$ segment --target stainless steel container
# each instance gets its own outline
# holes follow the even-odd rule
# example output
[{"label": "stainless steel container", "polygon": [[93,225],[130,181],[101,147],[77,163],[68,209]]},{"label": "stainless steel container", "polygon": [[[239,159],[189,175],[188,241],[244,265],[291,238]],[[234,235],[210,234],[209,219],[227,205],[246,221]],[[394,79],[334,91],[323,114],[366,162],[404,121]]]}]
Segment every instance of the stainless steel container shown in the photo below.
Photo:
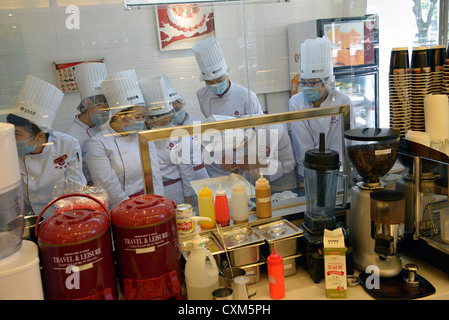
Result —
[{"label": "stainless steel container", "polygon": [[255,227],[255,231],[266,241],[268,245],[269,251],[268,255],[272,253],[274,248],[277,254],[281,255],[282,257],[286,257],[297,254],[297,238],[303,235],[303,230],[297,227],[290,222],[286,220],[281,220]]},{"label": "stainless steel container", "polygon": [[230,260],[231,266],[243,266],[258,262],[260,258],[260,246],[263,245],[264,241],[251,227],[247,226],[243,227],[236,227],[223,233],[222,237],[216,236],[227,250]]},{"label": "stainless steel container", "polygon": [[254,278],[250,277],[249,285],[255,284],[259,281],[260,277],[260,267],[265,264],[265,261],[259,261],[257,262],[249,265],[243,266],[241,266],[241,268],[246,270],[247,274],[251,275],[255,275],[258,276]]},{"label": "stainless steel container", "polygon": [[284,270],[284,276],[287,277],[291,276],[296,274],[297,270],[297,258],[302,256],[302,254],[297,254],[295,255],[294,255],[286,257],[283,258]]},{"label": "stainless steel container", "polygon": [[[212,233],[208,234],[201,235],[202,238],[204,243],[215,259],[218,265],[222,264],[221,263],[221,255],[224,251],[224,249],[220,242],[216,239]],[[190,239],[182,241],[180,244],[181,252],[186,262],[192,249],[192,244],[193,238],[190,238]]]}]

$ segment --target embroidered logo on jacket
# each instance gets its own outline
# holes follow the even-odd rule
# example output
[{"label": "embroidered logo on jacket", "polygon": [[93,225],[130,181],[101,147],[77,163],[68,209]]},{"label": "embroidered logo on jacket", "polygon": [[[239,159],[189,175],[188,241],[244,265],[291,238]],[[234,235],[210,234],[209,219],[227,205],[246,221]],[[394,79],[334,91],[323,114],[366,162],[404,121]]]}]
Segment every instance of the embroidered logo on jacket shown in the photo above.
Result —
[{"label": "embroidered logo on jacket", "polygon": [[56,169],[63,169],[68,167],[69,163],[69,162],[65,160],[68,158],[67,154],[65,154],[61,156],[54,160],[55,168]]}]

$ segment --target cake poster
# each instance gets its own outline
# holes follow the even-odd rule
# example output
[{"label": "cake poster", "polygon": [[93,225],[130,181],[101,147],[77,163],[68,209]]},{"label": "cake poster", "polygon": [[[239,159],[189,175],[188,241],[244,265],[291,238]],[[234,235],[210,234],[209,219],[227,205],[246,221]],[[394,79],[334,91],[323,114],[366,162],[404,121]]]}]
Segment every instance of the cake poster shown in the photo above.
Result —
[{"label": "cake poster", "polygon": [[56,68],[57,77],[59,88],[62,92],[74,92],[78,91],[78,88],[73,73],[77,65],[84,62],[96,62],[103,63],[103,60],[94,60],[92,61],[85,61],[66,63],[59,63],[61,64],[54,63]]},{"label": "cake poster", "polygon": [[209,5],[200,6],[196,4],[188,5],[156,6],[156,15],[158,26],[158,34],[160,46],[160,50],[173,50],[188,49],[192,48],[195,43],[203,39],[215,35],[213,7]]}]

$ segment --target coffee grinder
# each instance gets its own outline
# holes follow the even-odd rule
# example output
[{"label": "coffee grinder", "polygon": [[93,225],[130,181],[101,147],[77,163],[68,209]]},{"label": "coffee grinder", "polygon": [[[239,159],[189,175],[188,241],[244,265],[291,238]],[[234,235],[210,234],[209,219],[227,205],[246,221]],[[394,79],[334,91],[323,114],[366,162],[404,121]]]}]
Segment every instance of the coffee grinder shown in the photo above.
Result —
[{"label": "coffee grinder", "polygon": [[[300,249],[304,253],[306,268],[314,282],[317,283],[324,278],[324,266],[323,237],[325,229],[333,230],[339,227],[335,217],[335,210],[339,208],[335,206],[337,193],[337,189],[339,177],[344,179],[344,187],[343,206],[346,202],[347,177],[339,174],[340,162],[339,157],[339,153],[333,150],[325,149],[325,134],[320,132],[320,140],[319,149],[308,150],[305,154],[304,163],[304,176],[306,200],[306,211],[304,214],[304,222],[302,225],[304,232],[300,242]],[[354,270],[352,262],[352,253],[349,238],[343,228],[347,253],[347,274],[353,274]]]},{"label": "coffee grinder", "polygon": [[[353,248],[354,266],[363,272],[370,266],[378,266],[380,277],[394,277],[402,271],[402,262],[395,253],[387,254],[386,249],[380,247],[396,247],[391,243],[387,245],[384,240],[397,243],[397,237],[387,237],[389,228],[384,228],[385,237],[377,236],[379,249],[376,245],[376,240],[372,231],[371,194],[385,189],[385,183],[381,182],[380,178],[386,175],[395,163],[399,146],[400,135],[399,131],[393,129],[373,128],[361,128],[345,131],[344,135],[345,139],[347,156],[353,166],[363,179],[352,188],[349,224],[349,232]],[[382,231],[382,223],[378,226]]]}]

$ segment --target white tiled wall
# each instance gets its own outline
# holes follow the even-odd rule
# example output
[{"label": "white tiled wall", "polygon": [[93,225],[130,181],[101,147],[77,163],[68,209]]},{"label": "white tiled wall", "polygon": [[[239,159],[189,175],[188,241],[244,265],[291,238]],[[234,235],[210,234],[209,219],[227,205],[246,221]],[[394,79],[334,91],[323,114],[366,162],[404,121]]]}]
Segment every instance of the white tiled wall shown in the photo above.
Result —
[{"label": "white tiled wall", "polygon": [[[0,0],[0,103],[1,121],[12,106],[23,81],[27,73],[57,85],[54,62],[61,63],[104,58],[109,73],[129,69],[135,69],[139,78],[166,73],[182,96],[186,99],[188,112],[201,118],[195,93],[203,84],[198,80],[199,70],[191,50],[159,51],[154,7],[136,8],[125,12],[122,0],[87,1],[83,0],[32,0],[23,1]],[[255,91],[260,97],[262,104],[269,113],[288,110],[288,98],[289,82],[287,28],[289,24],[313,19],[364,14],[364,5],[354,8],[354,0],[292,0],[291,2],[256,4],[237,2],[214,4],[215,30],[231,71],[231,79]],[[53,125],[56,130],[64,131],[73,119],[79,99],[79,93],[66,93]],[[67,5],[77,5],[80,10],[80,30],[68,30],[65,25],[68,16],[65,12]],[[355,1],[359,4],[366,1]]]}]

